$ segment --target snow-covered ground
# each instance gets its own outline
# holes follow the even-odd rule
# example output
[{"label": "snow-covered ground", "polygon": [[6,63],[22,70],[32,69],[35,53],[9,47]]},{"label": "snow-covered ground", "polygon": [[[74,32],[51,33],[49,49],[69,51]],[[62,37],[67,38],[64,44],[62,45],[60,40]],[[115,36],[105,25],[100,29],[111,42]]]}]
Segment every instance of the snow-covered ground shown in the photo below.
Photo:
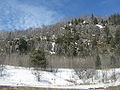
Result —
[{"label": "snow-covered ground", "polygon": [[[80,80],[77,74],[76,76],[76,72],[72,69],[58,69],[53,71],[55,72],[45,71],[37,71],[32,68],[17,67],[13,66],[7,66],[9,65],[5,66],[4,67],[4,68],[0,77],[0,85],[3,86],[25,86],[34,87],[55,88],[70,88],[83,89],[96,88],[103,87],[105,88],[111,86],[115,86],[120,85],[120,71],[119,67],[118,69],[100,70],[95,71],[95,72],[92,77],[86,78],[86,71],[83,72],[83,78],[81,79]],[[40,81],[38,81],[38,76],[37,78],[38,73],[40,77]],[[115,73],[115,78],[112,80],[113,76]],[[113,81],[115,79],[117,80]],[[104,82],[103,80],[104,78]]]}]

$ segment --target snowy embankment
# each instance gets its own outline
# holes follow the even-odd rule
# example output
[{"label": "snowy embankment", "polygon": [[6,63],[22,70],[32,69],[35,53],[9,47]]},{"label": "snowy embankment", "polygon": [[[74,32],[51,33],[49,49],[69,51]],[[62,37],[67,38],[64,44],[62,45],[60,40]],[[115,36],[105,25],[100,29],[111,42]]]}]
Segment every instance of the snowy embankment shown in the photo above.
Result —
[{"label": "snowy embankment", "polygon": [[[95,73],[92,78],[85,78],[79,79],[79,77],[78,77],[73,69],[59,69],[54,71],[56,72],[40,71],[38,72],[32,68],[17,67],[11,66],[4,66],[1,70],[0,85],[3,86],[24,86],[35,87],[52,88],[72,88],[81,89],[98,88],[100,87],[105,88],[111,86],[115,86],[120,85],[120,69],[99,70],[95,71]],[[113,70],[116,77],[116,81],[112,81],[113,72]],[[37,76],[39,72],[39,77],[40,81],[38,81],[38,77]],[[103,81],[103,77],[104,79],[104,84]]]}]

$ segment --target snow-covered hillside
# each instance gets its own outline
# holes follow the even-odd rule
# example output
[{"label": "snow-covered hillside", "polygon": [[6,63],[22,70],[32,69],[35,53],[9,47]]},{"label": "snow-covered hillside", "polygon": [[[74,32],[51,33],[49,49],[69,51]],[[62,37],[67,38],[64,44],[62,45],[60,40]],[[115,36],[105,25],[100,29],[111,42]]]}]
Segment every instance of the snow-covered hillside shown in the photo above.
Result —
[{"label": "snow-covered hillside", "polygon": [[[17,67],[11,66],[4,66],[2,72],[0,79],[0,85],[5,86],[25,86],[34,87],[55,88],[69,88],[84,89],[93,88],[106,87],[120,85],[120,69],[101,70],[95,71],[95,73],[92,78],[86,79],[85,78],[79,79],[74,70],[72,69],[57,69],[53,71],[55,72],[45,71],[38,71],[38,72],[32,68]],[[112,81],[112,79],[110,79],[113,75],[113,70],[115,73],[116,77],[116,81]],[[103,79],[105,75],[106,73],[107,82],[103,83]],[[38,73],[40,77],[40,81],[38,81]],[[85,83],[87,82],[88,84]]]}]

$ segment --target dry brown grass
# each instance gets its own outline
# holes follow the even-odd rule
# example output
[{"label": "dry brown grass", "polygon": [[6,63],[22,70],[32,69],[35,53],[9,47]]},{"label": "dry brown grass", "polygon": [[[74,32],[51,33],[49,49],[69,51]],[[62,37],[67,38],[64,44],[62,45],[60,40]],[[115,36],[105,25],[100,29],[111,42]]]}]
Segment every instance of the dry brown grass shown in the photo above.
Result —
[{"label": "dry brown grass", "polygon": [[[64,89],[50,88],[40,88],[26,87],[10,87],[6,86],[2,86],[1,85],[0,90],[77,90],[75,89]],[[105,88],[100,88],[92,89],[92,88],[88,90],[120,90],[120,86],[116,86],[114,87],[110,87],[103,89]],[[82,89],[76,89],[79,90],[84,90]]]},{"label": "dry brown grass", "polygon": [[0,90],[57,90],[59,89],[47,88],[37,88],[25,87],[12,87],[2,86],[1,85]]},{"label": "dry brown grass", "polygon": [[88,90],[120,90],[120,86],[114,86],[114,87],[102,88],[90,89]]},{"label": "dry brown grass", "polygon": [[116,86],[114,87],[110,87],[104,90],[120,90],[120,86]]},{"label": "dry brown grass", "polygon": [[[75,89],[63,89],[51,88],[39,88],[27,87],[12,87],[2,86],[1,85],[0,90],[77,90]],[[82,89],[76,89],[79,90],[84,90]]]}]

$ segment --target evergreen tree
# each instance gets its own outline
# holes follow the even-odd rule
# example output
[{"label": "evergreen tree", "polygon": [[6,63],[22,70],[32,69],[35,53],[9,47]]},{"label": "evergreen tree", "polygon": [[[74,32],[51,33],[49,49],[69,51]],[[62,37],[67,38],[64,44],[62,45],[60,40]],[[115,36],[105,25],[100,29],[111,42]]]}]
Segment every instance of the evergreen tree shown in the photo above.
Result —
[{"label": "evergreen tree", "polygon": [[98,43],[97,42],[96,36],[92,41],[92,48],[96,47]]},{"label": "evergreen tree", "polygon": [[79,24],[79,23],[77,19],[75,18],[74,22],[76,26],[77,25]]},{"label": "evergreen tree", "polygon": [[111,41],[112,37],[110,33],[109,27],[107,26],[105,26],[105,30],[104,28],[105,34],[107,36],[105,36],[107,44],[109,44]]},{"label": "evergreen tree", "polygon": [[28,45],[26,40],[24,38],[20,38],[19,43],[19,48],[20,54],[25,53],[26,53],[28,49]]},{"label": "evergreen tree", "polygon": [[92,20],[94,20],[94,14],[92,14],[91,17]]},{"label": "evergreen tree", "polygon": [[83,23],[84,20],[81,18],[79,18],[78,21],[79,23]]},{"label": "evergreen tree", "polygon": [[98,21],[96,17],[95,17],[93,21],[94,24],[98,24]]},{"label": "evergreen tree", "polygon": [[119,27],[116,31],[115,36],[115,40],[116,44],[119,44],[120,42],[120,29]]},{"label": "evergreen tree", "polygon": [[104,30],[107,37],[109,36],[110,31],[108,25],[107,27],[106,25]]},{"label": "evergreen tree", "polygon": [[114,14],[109,17],[109,22],[111,22],[111,23],[116,25],[120,25],[120,14]]},{"label": "evergreen tree", "polygon": [[115,38],[111,37],[111,39],[110,44],[112,48],[115,48],[115,43],[116,45]]},{"label": "evergreen tree", "polygon": [[94,15],[94,14],[91,15],[91,19],[93,23],[94,24],[98,24],[98,20],[97,19]]},{"label": "evergreen tree", "polygon": [[116,48],[116,53],[120,55],[120,44],[118,44]]},{"label": "evergreen tree", "polygon": [[40,50],[35,50],[31,56],[31,60],[32,66],[36,67],[39,68],[37,67],[46,68],[47,66],[47,60],[45,54],[45,52],[44,51],[39,49]]},{"label": "evergreen tree", "polygon": [[44,51],[39,49],[40,50],[35,50],[30,57],[32,66],[35,67],[35,68],[37,71],[35,75],[36,75],[38,81],[40,81],[40,75],[41,77],[39,70],[39,66],[41,69],[45,69],[47,66],[47,60],[45,56],[45,52]]}]

